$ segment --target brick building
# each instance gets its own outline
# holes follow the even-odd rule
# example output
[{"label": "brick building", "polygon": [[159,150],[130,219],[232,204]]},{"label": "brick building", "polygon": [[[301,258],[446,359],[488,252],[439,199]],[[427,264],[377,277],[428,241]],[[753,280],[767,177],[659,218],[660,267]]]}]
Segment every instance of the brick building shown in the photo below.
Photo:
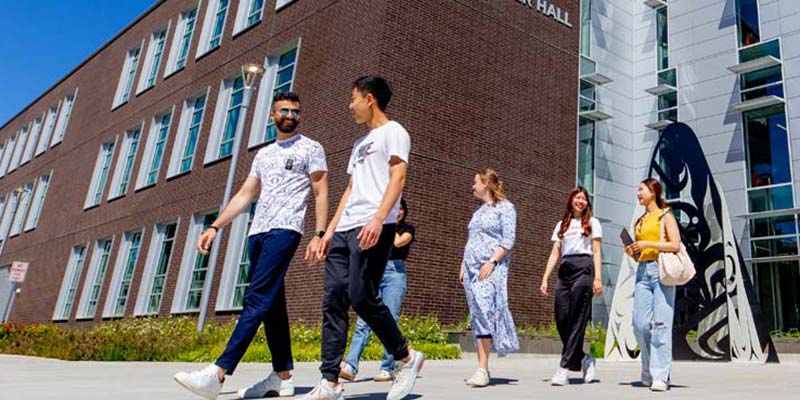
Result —
[{"label": "brick building", "polygon": [[[325,145],[329,161],[332,211],[346,184],[345,166],[353,141],[367,131],[355,125],[347,109],[351,82],[360,75],[381,74],[392,81],[396,91],[388,112],[408,129],[413,140],[406,196],[418,235],[409,260],[405,314],[436,315],[445,323],[463,321],[468,311],[457,277],[469,219],[477,201],[470,195],[473,172],[488,165],[498,170],[518,211],[517,245],[513,252],[509,288],[512,312],[518,323],[544,323],[552,320],[552,305],[536,293],[550,247],[549,236],[575,178],[579,44],[579,0],[529,2],[514,0],[433,0],[419,1],[355,0],[171,0],[158,2],[0,129],[2,216],[0,238],[6,238],[0,266],[19,260],[29,262],[28,276],[15,295],[7,320],[18,322],[53,322],[84,325],[119,317],[196,314],[208,263],[217,263],[208,314],[221,320],[236,314],[245,282],[240,279],[247,266],[242,257],[248,215],[241,216],[225,233],[217,260],[200,257],[192,245],[222,201],[236,118],[245,118],[234,189],[244,181],[255,152],[273,139],[266,114],[273,91],[292,89],[302,97],[304,114],[301,131]],[[286,279],[290,318],[320,320],[323,268],[295,260]],[[254,92],[247,116],[241,113],[241,65],[262,62],[267,70]],[[313,201],[307,216],[313,219]]]}]

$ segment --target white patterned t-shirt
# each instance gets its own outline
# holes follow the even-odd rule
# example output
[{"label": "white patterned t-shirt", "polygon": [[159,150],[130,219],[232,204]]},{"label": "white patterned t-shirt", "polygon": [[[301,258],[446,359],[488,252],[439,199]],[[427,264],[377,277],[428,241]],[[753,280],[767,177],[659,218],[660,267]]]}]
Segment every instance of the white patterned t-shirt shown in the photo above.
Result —
[{"label": "white patterned t-shirt", "polygon": [[289,229],[302,234],[308,197],[311,185],[310,175],[316,172],[327,172],[327,167],[324,149],[319,143],[297,133],[293,138],[277,141],[260,150],[254,158],[249,176],[260,180],[261,188],[249,235],[267,232],[273,229]]}]

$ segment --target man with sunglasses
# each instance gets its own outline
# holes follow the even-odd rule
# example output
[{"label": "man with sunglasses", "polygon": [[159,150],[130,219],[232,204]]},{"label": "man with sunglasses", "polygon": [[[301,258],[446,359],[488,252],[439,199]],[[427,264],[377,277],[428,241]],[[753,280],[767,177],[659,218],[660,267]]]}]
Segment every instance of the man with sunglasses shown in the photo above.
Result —
[{"label": "man with sunglasses", "polygon": [[[324,148],[319,144],[296,131],[300,121],[300,99],[291,91],[274,95],[271,117],[277,132],[277,140],[259,151],[253,161],[250,173],[239,192],[233,197],[220,216],[198,239],[197,250],[207,255],[219,229],[229,223],[239,214],[248,210],[254,201],[258,200],[249,233],[248,246],[250,264],[249,283],[243,298],[243,309],[225,350],[216,362],[201,370],[188,373],[180,372],[174,377],[177,382],[194,393],[208,399],[216,399],[221,390],[225,375],[231,375],[242,358],[259,328],[263,323],[272,357],[273,372],[264,379],[238,392],[239,398],[260,398],[268,396],[294,396],[294,384],[291,372],[293,365],[288,318],[286,308],[284,277],[301,238],[308,194],[312,188],[316,199],[315,207],[316,225],[314,236],[306,249],[305,260],[313,263],[322,259],[321,241],[327,221],[328,209],[327,169]],[[228,246],[240,246],[236,242]]]}]

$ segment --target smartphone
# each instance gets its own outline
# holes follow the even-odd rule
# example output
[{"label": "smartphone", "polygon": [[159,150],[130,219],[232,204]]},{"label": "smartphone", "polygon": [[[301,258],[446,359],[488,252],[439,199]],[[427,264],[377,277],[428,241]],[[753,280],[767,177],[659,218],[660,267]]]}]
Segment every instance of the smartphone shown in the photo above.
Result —
[{"label": "smartphone", "polygon": [[[627,247],[634,243],[634,241],[625,227],[623,229],[620,234],[620,237],[624,246]],[[640,254],[641,253],[635,253],[633,256],[634,259],[638,259]]]}]

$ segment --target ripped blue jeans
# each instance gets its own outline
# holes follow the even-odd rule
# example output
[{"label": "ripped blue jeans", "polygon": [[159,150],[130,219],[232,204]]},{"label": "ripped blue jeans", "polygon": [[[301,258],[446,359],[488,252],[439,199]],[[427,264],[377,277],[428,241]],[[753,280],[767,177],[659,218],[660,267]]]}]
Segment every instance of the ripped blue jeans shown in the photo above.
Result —
[{"label": "ripped blue jeans", "polygon": [[675,286],[662,285],[659,280],[658,261],[646,261],[639,263],[636,276],[636,283],[634,291],[633,320],[634,333],[641,351],[642,373],[651,375],[654,381],[669,382],[672,357],[672,333],[675,297],[676,290]]}]

